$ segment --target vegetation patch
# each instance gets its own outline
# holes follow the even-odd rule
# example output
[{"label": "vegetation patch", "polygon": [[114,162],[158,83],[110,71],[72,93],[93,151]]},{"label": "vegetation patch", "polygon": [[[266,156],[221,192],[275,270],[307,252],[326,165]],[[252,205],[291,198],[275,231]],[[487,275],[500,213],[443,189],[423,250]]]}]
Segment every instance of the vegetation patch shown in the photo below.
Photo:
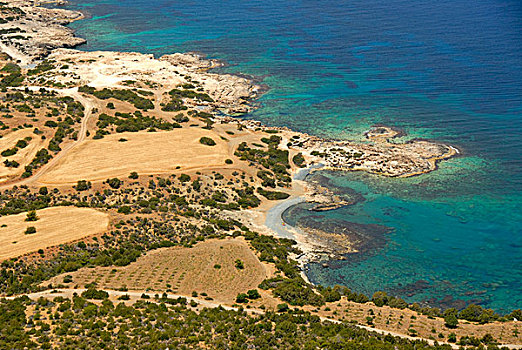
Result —
[{"label": "vegetation patch", "polygon": [[214,146],[216,145],[215,141],[211,138],[207,137],[201,137],[199,141],[200,143],[209,146]]},{"label": "vegetation patch", "polygon": [[105,88],[101,90],[96,90],[95,88],[87,86],[83,86],[79,88],[79,92],[81,92],[93,95],[99,99],[105,100],[111,98],[131,103],[134,107],[138,109],[145,110],[154,109],[154,103],[149,99],[141,96],[137,93],[131,90],[127,89],[111,89]]}]

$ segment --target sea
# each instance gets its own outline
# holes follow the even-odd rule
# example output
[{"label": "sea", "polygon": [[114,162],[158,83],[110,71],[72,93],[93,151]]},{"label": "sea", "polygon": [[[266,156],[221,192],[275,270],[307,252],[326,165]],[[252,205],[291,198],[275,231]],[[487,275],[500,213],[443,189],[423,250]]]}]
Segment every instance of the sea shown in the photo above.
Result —
[{"label": "sea", "polygon": [[438,171],[406,179],[388,178],[360,172],[323,172],[329,183],[357,199],[352,205],[322,213],[299,210],[289,211],[284,215],[289,222],[310,219],[327,227],[334,225],[350,227],[365,231],[365,227],[383,228],[372,233],[383,243],[325,268],[322,264],[309,264],[307,274],[312,282],[327,285],[341,284],[368,295],[381,290],[413,302],[448,307],[476,303],[502,313],[522,307],[522,2],[518,0],[322,0],[71,0],[66,8],[83,11],[88,17],[69,26],[89,42],[80,49],[130,51],[160,55],[177,52],[196,52],[228,62],[220,71],[253,75],[270,89],[257,101],[258,108],[244,118],[259,120],[270,126],[285,126],[322,137],[364,141],[363,133],[374,125],[383,124],[399,128],[407,134],[401,141],[422,138],[448,143],[460,149],[460,156],[440,163]]}]

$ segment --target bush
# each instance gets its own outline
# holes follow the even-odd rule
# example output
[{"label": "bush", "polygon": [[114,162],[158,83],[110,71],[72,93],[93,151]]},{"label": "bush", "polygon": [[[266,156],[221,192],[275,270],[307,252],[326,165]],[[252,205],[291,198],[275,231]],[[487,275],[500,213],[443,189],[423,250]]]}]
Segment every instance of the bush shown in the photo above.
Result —
[{"label": "bush", "polygon": [[34,226],[30,226],[29,228],[28,226],[24,233],[27,234],[32,234],[36,233],[36,228]]},{"label": "bush", "polygon": [[182,182],[187,182],[191,180],[191,177],[189,175],[185,174],[181,174],[179,177],[179,181]]},{"label": "bush", "polygon": [[4,162],[4,165],[9,168],[17,168],[21,165],[16,161],[10,161],[6,159]]},{"label": "bush", "polygon": [[272,191],[265,190],[261,188],[258,188],[257,191],[259,194],[270,200],[280,200],[287,199],[290,195],[284,192]]},{"label": "bush", "polygon": [[236,259],[235,262],[235,267],[238,269],[244,269],[244,264],[240,259]]},{"label": "bush", "polygon": [[278,277],[264,281],[258,286],[262,289],[273,289],[273,294],[291,305],[303,306],[306,305],[320,306],[324,304],[324,300],[322,296],[315,293],[315,291],[307,284],[306,284],[302,278],[298,277],[291,279],[285,279]]},{"label": "bush", "polygon": [[494,312],[493,310],[489,309],[485,309],[478,305],[471,304],[458,313],[458,317],[472,322],[486,323],[498,319],[499,315]]},{"label": "bush", "polygon": [[205,145],[212,146],[216,145],[215,141],[211,138],[207,137],[203,137],[201,138],[200,139],[200,143]]},{"label": "bush", "polygon": [[73,282],[73,277],[70,275],[66,275],[65,277],[64,275],[63,282],[64,283],[69,283]]},{"label": "bush", "polygon": [[306,164],[304,156],[303,157],[302,153],[297,153],[292,159],[295,165],[301,168],[306,167]]},{"label": "bush", "polygon": [[257,299],[261,298],[261,296],[258,291],[259,290],[253,289],[248,291],[247,290],[247,295],[249,299]]},{"label": "bush", "polygon": [[39,219],[36,213],[36,211],[32,210],[27,213],[25,221],[29,221],[29,222],[33,221],[37,221]]},{"label": "bush", "polygon": [[455,309],[449,309],[444,313],[444,316],[445,326],[448,328],[454,329],[452,328],[457,328],[458,324],[457,314]]},{"label": "bush", "polygon": [[131,210],[132,209],[128,206],[125,205],[118,208],[118,213],[121,213],[126,215],[130,214]]},{"label": "bush", "polygon": [[11,149],[7,149],[1,152],[1,155],[4,157],[8,157],[16,154],[18,150],[19,149],[15,147]]},{"label": "bush", "polygon": [[126,101],[134,105],[135,108],[143,110],[154,109],[154,105],[153,102],[146,98],[140,96],[134,92],[130,90],[116,89],[109,89],[105,88],[101,90],[96,90],[93,88],[87,86],[79,89],[78,91],[92,94],[96,97],[100,99],[105,100],[111,98],[118,99],[116,100]]},{"label": "bush", "polygon": [[96,299],[100,300],[102,299],[106,299],[110,296],[109,295],[106,291],[100,290],[96,290],[96,289],[92,287],[90,288],[89,288],[81,294],[81,296],[87,299]]},{"label": "bush", "polygon": [[122,181],[117,178],[111,178],[113,179],[108,179],[107,182],[111,188],[116,189],[120,188]]},{"label": "bush", "polygon": [[281,303],[283,304],[278,304],[277,307],[277,311],[280,312],[287,312],[289,310],[289,306],[285,303]]},{"label": "bush", "polygon": [[246,303],[248,302],[248,298],[247,294],[241,293],[237,295],[236,299],[236,303]]},{"label": "bush", "polygon": [[320,291],[321,294],[324,298],[326,303],[327,302],[335,302],[340,300],[341,298],[341,293],[335,288],[328,287],[326,288],[322,288]]},{"label": "bush", "polygon": [[90,189],[92,186],[91,182],[89,182],[85,180],[79,180],[75,188],[78,191],[84,191]]},{"label": "bush", "polygon": [[383,292],[379,291],[374,293],[371,300],[376,306],[381,307],[385,305],[387,305],[389,297],[388,296],[385,292]]}]

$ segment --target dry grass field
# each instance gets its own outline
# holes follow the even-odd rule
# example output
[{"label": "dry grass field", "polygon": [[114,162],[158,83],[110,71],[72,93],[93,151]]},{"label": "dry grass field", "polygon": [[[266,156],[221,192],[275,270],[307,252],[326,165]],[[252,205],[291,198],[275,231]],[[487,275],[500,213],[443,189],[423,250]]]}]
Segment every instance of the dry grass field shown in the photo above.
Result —
[{"label": "dry grass field", "polygon": [[[267,265],[263,265],[249,248],[247,243],[241,238],[236,239],[210,240],[199,243],[192,248],[184,248],[178,247],[164,248],[149,252],[146,256],[140,257],[136,262],[124,267],[108,267],[86,268],[68,274],[74,278],[71,287],[77,285],[82,286],[96,281],[98,288],[117,289],[124,287],[134,291],[155,291],[162,292],[170,289],[173,293],[190,296],[193,291],[200,293],[204,292],[214,299],[224,302],[233,302],[237,294],[255,288],[266,278],[273,273]],[[43,283],[44,286],[50,283],[55,285],[63,283],[64,274]],[[244,264],[244,269],[238,269],[235,265],[236,259],[240,259]]]},{"label": "dry grass field", "polygon": [[[43,148],[44,142],[39,136],[34,134],[32,129],[22,129],[7,134],[0,138],[0,153],[8,149],[12,149],[16,144],[18,140],[21,140],[27,137],[33,138],[28,143],[28,145],[24,148],[20,148],[15,155],[5,157],[0,155],[0,182],[4,182],[10,179],[20,175],[24,172],[24,166],[30,163],[39,149]],[[19,162],[17,163],[21,164],[17,167],[7,167],[3,164],[6,160]]]},{"label": "dry grass field", "polygon": [[[88,140],[73,148],[51,169],[40,178],[39,182],[46,184],[72,184],[79,180],[98,181],[113,177],[125,177],[135,170],[140,174],[156,174],[173,172],[178,166],[180,170],[187,170],[207,168],[214,166],[225,166],[225,161],[229,156],[229,151],[226,143],[215,132],[198,128],[182,128],[166,132],[147,132],[133,133],[129,132],[110,135],[98,140]],[[202,145],[199,141],[202,136],[210,137],[216,142],[215,146]]]},{"label": "dry grass field", "polygon": [[[27,213],[22,213],[15,215],[0,217],[0,260],[19,256],[28,253],[76,240],[84,237],[103,232],[107,229],[109,222],[109,216],[106,214],[94,209],[70,207],[53,207],[37,211],[38,220],[31,222],[25,221]],[[36,227],[36,233],[32,234],[25,234],[25,230],[31,226]]]}]

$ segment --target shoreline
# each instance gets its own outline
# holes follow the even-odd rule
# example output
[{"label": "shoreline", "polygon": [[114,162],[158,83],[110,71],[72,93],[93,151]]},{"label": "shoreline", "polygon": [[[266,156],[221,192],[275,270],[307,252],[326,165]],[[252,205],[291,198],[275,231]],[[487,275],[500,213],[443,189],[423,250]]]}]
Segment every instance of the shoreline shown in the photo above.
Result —
[{"label": "shoreline", "polygon": [[[243,120],[232,118],[225,114],[235,110],[241,113],[253,107],[250,103],[252,99],[262,93],[248,76],[229,74],[214,74],[210,72],[218,61],[207,59],[196,53],[166,55],[157,57],[145,54],[102,51],[88,52],[66,49],[55,49],[47,56],[57,61],[56,68],[78,78],[78,82],[58,75],[37,74],[44,80],[51,76],[45,83],[63,84],[68,89],[58,88],[55,92],[62,93],[69,90],[66,96],[73,97],[87,108],[78,142],[65,141],[66,145],[53,160],[54,164],[68,149],[84,141],[100,144],[126,136],[116,142],[133,142],[135,134],[113,134],[100,141],[93,141],[93,136],[85,135],[87,128],[94,133],[96,120],[87,125],[89,115],[98,113],[98,106],[104,112],[108,111],[101,99],[95,100],[92,94],[86,93],[79,88],[143,90],[153,103],[154,109],[146,110],[149,115],[163,117],[171,122],[175,115],[161,112],[170,88],[177,88],[179,81],[168,82],[173,65],[181,70],[184,77],[198,80],[192,82],[216,99],[208,104],[189,100],[187,104],[195,112],[216,113],[226,110],[223,115],[216,115],[199,120],[191,115],[191,121],[199,124],[185,124],[181,130],[185,132],[192,127],[214,129],[212,135],[219,145],[211,151],[204,150],[200,153],[218,153],[218,148],[226,142],[224,157],[234,158],[234,162],[224,166],[225,158],[214,164],[189,165],[182,169],[170,169],[169,174],[178,175],[183,172],[200,175],[198,170],[209,173],[225,169],[228,173],[245,170],[251,176],[254,190],[260,182],[255,173],[264,167],[260,164],[251,163],[235,154],[241,141],[247,141],[254,149],[272,150],[271,139],[273,135],[282,138],[274,148],[289,152],[283,159],[293,182],[272,187],[291,196],[284,200],[270,200],[268,196],[260,196],[260,207],[253,209],[230,210],[229,217],[247,225],[243,220],[251,214],[252,223],[259,222],[256,232],[295,240],[302,253],[289,255],[299,263],[300,271],[293,269],[293,276],[297,277],[299,272],[305,282],[312,284],[308,275],[313,276],[306,267],[309,263],[322,259],[343,259],[342,250],[350,249],[349,238],[334,238],[343,235],[335,229],[342,226],[326,220],[329,225],[319,226],[308,225],[305,221],[296,221],[295,227],[284,221],[285,213],[301,203],[311,203],[316,211],[332,210],[351,203],[349,197],[335,187],[335,183],[316,180],[324,175],[312,173],[322,170],[351,171],[363,171],[389,177],[410,177],[436,170],[439,161],[456,155],[461,152],[452,146],[429,140],[415,140],[397,145],[389,140],[399,136],[397,129],[385,126],[375,126],[366,132],[367,143],[319,138],[285,128],[268,127],[254,120]],[[161,170],[148,172],[133,168],[116,175],[121,178],[136,169],[140,175],[166,175]],[[34,188],[47,182],[37,182],[38,172],[28,179]],[[114,172],[116,163],[100,167]],[[93,180],[94,186],[100,186],[100,180],[108,177],[102,176]],[[156,144],[161,134],[148,134]],[[36,87],[36,79],[28,78],[30,88]],[[124,104],[113,100],[119,112]],[[215,123],[212,128],[204,124],[207,119]],[[180,155],[179,159],[192,159],[185,153]],[[133,84],[126,85],[130,78],[138,78]],[[243,92],[237,90],[238,81],[243,85]],[[223,183],[220,191],[232,189]],[[88,106],[88,101],[98,101],[97,105]],[[70,189],[77,177],[66,184]],[[318,292],[321,287],[305,286]],[[172,223],[175,218],[171,217],[163,222]],[[152,83],[158,81],[157,85],[147,85],[145,80]],[[56,187],[65,186],[63,182],[57,182]],[[217,212],[215,217],[222,218],[222,212]],[[304,164],[299,160],[298,155],[304,158]],[[137,154],[145,154],[143,147]],[[255,142],[269,145],[256,146]],[[389,162],[397,163],[387,168]],[[255,252],[253,243],[249,249]],[[204,218],[213,216],[203,213]],[[62,68],[69,63],[72,67]],[[187,144],[177,143],[174,147]],[[297,210],[307,210],[308,206]],[[142,184],[146,186],[145,177]],[[272,190],[268,184],[267,190]]]},{"label": "shoreline", "polygon": [[[146,80],[164,83],[163,90],[155,89],[156,99],[162,102],[167,86],[175,87],[178,81],[171,82],[168,73],[176,68],[202,82],[204,90],[218,102],[195,105],[206,112],[221,112],[225,115],[212,115],[213,122],[220,124],[235,124],[250,131],[275,131],[281,138],[281,149],[288,151],[292,166],[291,172],[294,179],[290,189],[291,198],[281,201],[262,200],[262,208],[254,210],[263,216],[264,231],[270,231],[282,237],[295,239],[303,253],[298,259],[302,265],[322,254],[329,248],[313,240],[296,227],[287,227],[282,218],[283,212],[297,203],[310,202],[325,206],[322,210],[334,209],[346,203],[334,203],[332,193],[318,191],[313,185],[306,183],[305,178],[308,173],[319,170],[362,171],[389,177],[406,177],[415,176],[436,170],[439,161],[455,156],[459,151],[452,146],[425,140],[414,140],[404,143],[394,143],[389,141],[404,134],[393,127],[375,126],[366,132],[367,143],[359,143],[346,140],[332,140],[320,138],[283,127],[269,127],[258,121],[234,118],[229,115],[247,112],[253,108],[251,104],[264,90],[250,77],[239,74],[209,73],[213,68],[226,66],[225,62],[205,58],[199,53],[175,53],[157,58],[152,55],[131,52],[85,51],[68,49],[84,44],[87,40],[77,37],[67,24],[86,17],[81,12],[59,9],[41,8],[26,0],[10,0],[8,4],[14,4],[32,10],[32,20],[25,24],[29,29],[42,28],[51,23],[52,31],[36,39],[32,38],[22,42],[21,47],[26,54],[16,58],[16,45],[8,46],[2,42],[0,48],[13,49],[13,59],[35,64],[43,58],[72,63],[66,72],[79,78],[69,88],[92,86],[96,88],[123,88],[128,79]],[[49,83],[68,84],[71,80],[55,75]],[[299,168],[292,157],[298,156],[303,158],[307,168]],[[40,49],[42,43],[47,44],[45,51]],[[61,40],[52,39],[59,32]],[[104,73],[108,66],[114,73]],[[146,84],[140,83],[139,88],[147,88]]]}]

